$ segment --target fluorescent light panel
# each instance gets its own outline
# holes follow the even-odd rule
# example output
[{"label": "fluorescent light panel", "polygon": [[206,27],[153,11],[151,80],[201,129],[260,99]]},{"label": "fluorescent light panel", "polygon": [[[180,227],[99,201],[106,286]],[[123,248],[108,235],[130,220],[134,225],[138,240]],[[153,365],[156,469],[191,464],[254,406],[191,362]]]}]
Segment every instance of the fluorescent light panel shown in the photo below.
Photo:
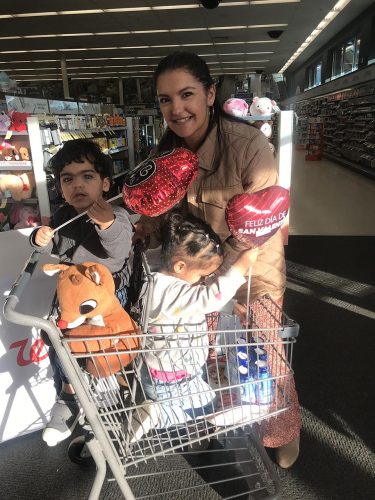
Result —
[{"label": "fluorescent light panel", "polygon": [[[131,12],[153,11],[172,10],[180,10],[204,8],[197,3],[191,4],[150,6],[138,7],[130,7],[103,9],[68,10],[62,11],[31,12],[27,13],[7,14],[0,15],[0,19],[30,17],[53,16],[76,15],[83,15],[108,13]],[[284,4],[293,3],[298,3],[302,0],[247,0],[249,1],[231,2],[221,2],[218,7],[221,8],[231,8],[239,6],[258,5]]]},{"label": "fluorescent light panel", "polygon": [[216,31],[235,30],[246,29],[269,28],[287,27],[287,24],[269,24],[265,25],[250,25],[228,26],[205,27],[197,28],[172,29],[150,30],[115,31],[111,32],[90,32],[74,33],[52,34],[42,34],[18,36],[0,37],[0,39],[19,39],[23,38],[28,39],[68,37],[87,36],[110,36],[142,34],[156,34],[174,32],[174,33],[183,32],[206,31]]},{"label": "fluorescent light panel", "polygon": [[0,53],[5,54],[30,53],[47,52],[60,52],[83,51],[108,50],[120,50],[139,49],[158,48],[181,47],[194,47],[196,46],[201,47],[205,46],[226,45],[239,45],[254,44],[273,43],[277,43],[281,40],[257,40],[255,41],[247,41],[225,42],[217,42],[199,43],[195,44],[191,43],[185,44],[174,44],[154,45],[132,46],[111,47],[73,48],[48,49],[26,50],[0,51]]}]

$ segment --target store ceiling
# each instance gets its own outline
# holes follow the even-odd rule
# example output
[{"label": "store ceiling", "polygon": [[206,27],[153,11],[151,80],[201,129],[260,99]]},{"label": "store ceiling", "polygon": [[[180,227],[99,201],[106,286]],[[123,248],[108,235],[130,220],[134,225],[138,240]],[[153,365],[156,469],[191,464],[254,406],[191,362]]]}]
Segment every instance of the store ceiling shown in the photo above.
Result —
[{"label": "store ceiling", "polygon": [[[262,70],[268,73],[278,72],[337,2],[337,0],[278,0],[222,1],[217,9],[210,10],[203,8],[198,1],[180,0],[55,0],[19,0],[15,2],[0,2],[0,71],[4,71],[14,80],[52,80],[61,78],[61,58],[65,57],[69,77],[74,80],[78,78],[147,77],[151,75],[159,60],[168,53],[177,50],[193,51],[203,56],[209,64],[213,74],[243,74]],[[352,0],[344,9],[297,59],[295,64],[304,61],[354,18],[372,4],[374,0]],[[271,39],[267,31],[283,30],[279,39]]]}]

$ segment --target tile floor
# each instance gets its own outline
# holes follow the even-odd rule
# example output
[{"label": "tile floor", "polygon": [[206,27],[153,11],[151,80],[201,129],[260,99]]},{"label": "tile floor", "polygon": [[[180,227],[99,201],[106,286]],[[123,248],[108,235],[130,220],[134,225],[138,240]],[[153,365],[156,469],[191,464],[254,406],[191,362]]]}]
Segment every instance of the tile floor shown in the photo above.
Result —
[{"label": "tile floor", "polygon": [[306,162],[304,158],[304,151],[293,151],[293,162],[291,186],[291,202],[289,235],[328,235],[375,236],[375,180],[326,159]]}]

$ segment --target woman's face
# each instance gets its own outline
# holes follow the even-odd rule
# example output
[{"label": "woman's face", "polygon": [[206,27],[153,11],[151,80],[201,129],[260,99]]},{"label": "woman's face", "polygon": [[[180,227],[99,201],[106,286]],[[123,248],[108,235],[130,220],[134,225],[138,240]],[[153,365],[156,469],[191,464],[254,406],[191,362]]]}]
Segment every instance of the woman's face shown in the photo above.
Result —
[{"label": "woman's face", "polygon": [[209,124],[210,116],[209,109],[213,104],[215,99],[216,89],[213,84],[207,92],[202,83],[197,80],[187,71],[183,69],[177,69],[162,73],[157,80],[157,94],[163,116],[166,121],[169,128],[178,136],[184,139],[187,145],[191,150],[195,151],[200,144],[206,133]]}]

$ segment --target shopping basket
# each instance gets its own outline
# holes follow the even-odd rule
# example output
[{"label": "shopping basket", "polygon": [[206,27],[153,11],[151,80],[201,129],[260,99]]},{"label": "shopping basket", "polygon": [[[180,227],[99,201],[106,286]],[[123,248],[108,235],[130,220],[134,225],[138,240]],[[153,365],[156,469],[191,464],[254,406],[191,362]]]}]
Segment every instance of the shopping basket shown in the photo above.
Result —
[{"label": "shopping basket", "polygon": [[[146,260],[142,253],[142,292],[137,298],[140,326],[138,355],[132,364],[123,368],[122,372],[107,378],[96,378],[86,372],[84,363],[89,357],[95,362],[97,356],[115,356],[121,353],[89,352],[74,355],[69,348],[69,342],[52,321],[23,314],[15,310],[37,264],[39,254],[33,253],[13,286],[4,306],[4,316],[10,321],[21,325],[34,326],[46,331],[66,373],[74,388],[86,418],[85,435],[71,442],[69,449],[69,457],[78,464],[90,458],[95,461],[97,470],[89,498],[98,498],[105,479],[107,463],[123,496],[128,500],[139,498],[167,499],[262,498],[279,498],[280,484],[276,473],[264,449],[259,443],[259,422],[276,416],[289,408],[289,390],[292,379],[292,354],[299,327],[269,298],[259,300],[252,306],[249,326],[245,329],[236,317],[229,314],[219,313],[216,330],[209,333],[216,338],[215,356],[208,357],[208,331],[197,331],[192,342],[185,344],[190,334],[181,337],[186,341],[179,343],[181,334],[170,333],[170,348],[157,348],[157,335],[148,330],[148,314],[153,286],[153,279]],[[156,386],[145,361],[150,354],[168,356],[168,351],[182,360],[187,349],[206,359],[201,368],[199,375],[171,381],[162,381]],[[150,399],[150,388],[159,391],[157,401]],[[206,408],[204,413],[199,413],[199,406]]]}]

